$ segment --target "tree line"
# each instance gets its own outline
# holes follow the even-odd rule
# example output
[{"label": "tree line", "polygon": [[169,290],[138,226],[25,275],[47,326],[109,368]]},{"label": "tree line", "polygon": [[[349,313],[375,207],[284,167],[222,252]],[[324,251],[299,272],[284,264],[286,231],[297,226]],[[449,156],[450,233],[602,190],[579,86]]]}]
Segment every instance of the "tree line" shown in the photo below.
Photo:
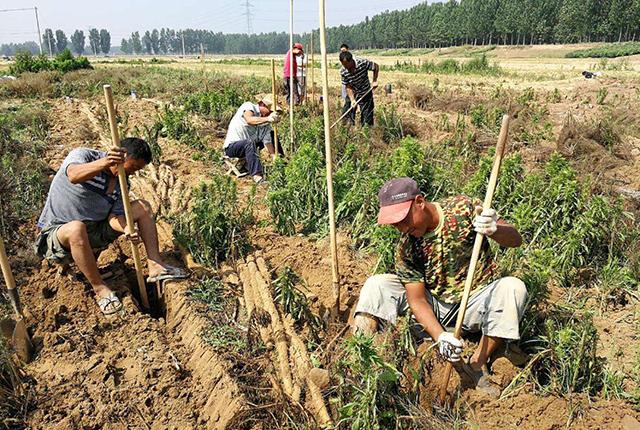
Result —
[{"label": "tree line", "polygon": [[[357,24],[327,28],[327,44],[330,51],[337,51],[343,42],[356,49],[438,47],[466,44],[483,45],[499,44],[512,45],[526,44],[635,41],[640,38],[640,0],[452,0],[430,4],[423,3],[406,10],[385,12],[363,20]],[[161,28],[143,32],[137,31],[120,41],[120,49],[126,54],[147,54],[152,55],[175,54],[196,54],[202,52],[221,54],[284,54],[287,50],[289,37],[287,32],[275,32],[256,34],[225,34],[211,30]],[[111,48],[110,33],[106,30],[90,29],[89,34],[89,49],[94,54],[109,53]],[[64,31],[47,29],[43,38],[43,52],[48,53],[50,43],[52,55],[68,44]],[[70,38],[74,53],[81,54],[85,52],[85,36],[81,30],[76,30]],[[310,32],[293,36],[296,40],[308,45],[311,38]],[[31,50],[35,47],[11,44],[0,47],[0,52],[7,55],[4,51],[21,47]],[[313,34],[318,52],[318,29]]]},{"label": "tree line", "polygon": [[[612,42],[634,41],[640,37],[640,0],[452,0],[430,4],[423,3],[409,9],[400,11],[386,11],[353,25],[332,27],[327,29],[327,44],[330,51],[337,51],[343,42],[356,49],[438,47],[466,44],[481,45],[501,44],[508,45],[555,43]],[[289,38],[287,32],[254,34],[225,34],[208,30],[198,30],[188,29],[180,31],[168,29],[146,31],[141,37],[140,32],[134,32],[129,39],[123,39],[121,45],[123,52],[134,54],[158,54],[181,53],[183,39],[185,54],[199,53],[202,48],[209,53],[240,54],[269,53],[283,53],[287,51]],[[295,39],[309,45],[311,33],[295,35]],[[313,34],[318,52],[318,30],[314,30]]]},{"label": "tree line", "polygon": [[524,44],[635,41],[640,35],[640,0],[453,0],[429,4],[423,3],[406,10],[381,13],[354,25],[328,28],[328,44],[334,51],[342,42],[359,49],[372,48],[439,47],[464,44],[484,45],[498,44],[511,45]]},{"label": "tree line", "polygon": [[[86,42],[87,38],[83,30],[77,30],[68,38],[63,30],[54,30],[47,28],[42,36],[42,52],[51,56],[61,53],[68,48],[75,53],[79,55],[90,53],[97,55],[101,53],[108,54],[111,50],[111,37],[109,31],[105,29],[100,30],[93,28],[88,31],[88,39],[89,45],[87,50]],[[40,47],[35,42],[31,42],[4,44],[0,46],[0,54],[5,55],[15,55],[17,52],[26,51],[36,54],[40,52]]]}]

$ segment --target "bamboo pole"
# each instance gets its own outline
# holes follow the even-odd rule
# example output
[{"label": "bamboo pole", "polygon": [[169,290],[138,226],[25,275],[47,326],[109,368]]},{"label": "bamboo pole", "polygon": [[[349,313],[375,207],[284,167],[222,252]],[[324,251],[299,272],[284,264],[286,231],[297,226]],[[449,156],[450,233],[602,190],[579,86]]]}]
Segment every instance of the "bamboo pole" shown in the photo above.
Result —
[{"label": "bamboo pole", "polygon": [[310,61],[311,59],[310,79],[311,77],[311,97],[312,103],[314,106],[316,102],[315,99],[315,87],[314,70],[315,70],[314,55],[313,30],[311,33],[310,47],[311,55]]},{"label": "bamboo pole", "polygon": [[[127,182],[123,164],[118,164],[118,177],[125,214],[126,222],[128,231],[132,234],[136,231],[131,207]],[[119,148],[121,147],[113,99],[112,89],[110,85],[103,86],[109,121],[113,146]],[[131,243],[133,257],[136,271],[136,275],[140,296],[143,305],[146,309],[150,308],[146,289],[146,285],[143,276],[143,270],[140,257],[139,249],[136,243]]]},{"label": "bamboo pole", "polygon": [[[459,339],[462,333],[462,327],[473,282],[476,266],[479,258],[484,237],[482,233],[476,233],[475,239],[462,297],[455,327],[454,336]],[[487,209],[491,207],[494,193],[496,188],[498,176],[507,141],[509,125],[509,115],[503,115],[501,128],[495,152],[493,165],[483,205],[483,209]],[[451,372],[453,366],[451,362],[447,362],[444,380],[440,390],[440,399],[443,404],[447,394],[447,390]]]},{"label": "bamboo pole", "polygon": [[[278,104],[276,87],[275,68],[275,60],[271,58],[271,64],[272,86],[272,93],[273,109],[277,109]],[[274,135],[274,139],[275,157],[278,158],[279,156],[279,148],[278,135],[277,124],[273,124]]]},{"label": "bamboo pole", "polygon": [[332,170],[332,159],[330,121],[329,114],[328,79],[328,73],[325,26],[325,0],[319,0],[320,35],[321,57],[323,106],[324,126],[325,144],[327,189],[328,195],[329,217],[330,240],[332,263],[332,278],[334,298],[334,318],[338,316],[340,308],[340,292],[338,262],[336,237],[335,214],[333,195]]},{"label": "bamboo pole", "polygon": [[293,61],[294,57],[293,52],[293,0],[290,0],[290,20],[289,24],[290,28],[289,41],[289,54],[290,52],[289,61],[289,70],[290,74],[289,79],[289,102],[290,142],[290,146],[289,150],[293,152],[294,144],[294,106],[295,102],[294,95],[294,72]]}]

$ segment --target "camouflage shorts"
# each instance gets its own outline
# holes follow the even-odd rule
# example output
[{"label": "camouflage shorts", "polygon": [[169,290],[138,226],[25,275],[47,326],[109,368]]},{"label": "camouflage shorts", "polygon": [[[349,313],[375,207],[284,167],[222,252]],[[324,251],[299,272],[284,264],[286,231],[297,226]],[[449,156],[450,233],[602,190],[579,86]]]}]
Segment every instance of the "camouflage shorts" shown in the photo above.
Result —
[{"label": "camouflage shorts", "polygon": [[[69,264],[72,260],[71,253],[60,242],[57,236],[57,231],[65,224],[53,224],[41,230],[41,231],[34,244],[34,251],[39,257],[53,262],[59,264]],[[95,254],[107,248],[109,244],[116,240],[121,234],[113,229],[107,220],[102,221],[84,221],[91,246]]]}]

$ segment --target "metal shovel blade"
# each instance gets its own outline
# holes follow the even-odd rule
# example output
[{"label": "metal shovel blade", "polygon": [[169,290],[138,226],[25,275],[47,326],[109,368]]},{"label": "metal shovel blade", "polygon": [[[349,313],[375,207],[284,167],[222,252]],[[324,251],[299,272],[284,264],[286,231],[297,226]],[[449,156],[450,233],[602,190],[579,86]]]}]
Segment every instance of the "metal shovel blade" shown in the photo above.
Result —
[{"label": "metal shovel blade", "polygon": [[23,319],[16,320],[8,319],[0,320],[0,331],[5,338],[11,342],[11,345],[20,360],[26,363],[30,362],[34,352],[34,348],[25,323]]},{"label": "metal shovel blade", "polygon": [[25,323],[23,319],[19,319],[16,323],[13,333],[12,340],[14,348],[18,356],[22,361],[26,363],[30,362],[32,355],[33,357],[34,348]]}]

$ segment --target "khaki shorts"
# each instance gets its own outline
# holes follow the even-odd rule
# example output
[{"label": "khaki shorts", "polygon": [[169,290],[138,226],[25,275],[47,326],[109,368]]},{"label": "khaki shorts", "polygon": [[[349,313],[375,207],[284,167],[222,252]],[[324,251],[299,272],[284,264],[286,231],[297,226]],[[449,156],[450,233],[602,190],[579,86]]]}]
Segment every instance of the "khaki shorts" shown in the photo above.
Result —
[{"label": "khaki shorts", "polygon": [[[65,249],[58,239],[57,232],[64,224],[54,224],[42,230],[34,243],[34,251],[39,257],[53,262],[59,264],[69,264],[72,260],[70,250]],[[103,221],[83,221],[86,227],[91,247],[95,254],[105,249],[122,234],[116,231],[112,228],[107,220]]]},{"label": "khaki shorts", "polygon": [[[485,335],[510,340],[516,340],[520,339],[519,323],[523,315],[527,296],[526,287],[522,281],[514,277],[505,277],[492,282],[470,297],[463,323],[463,330],[470,333],[481,332]],[[363,287],[355,310],[356,314],[360,312],[369,314],[395,325],[398,317],[411,312],[407,302],[405,289],[396,274],[382,274],[369,277]],[[427,290],[427,298],[432,305],[436,316],[443,326],[451,328],[455,326],[459,304],[450,304],[441,302],[436,299]],[[422,331],[421,336],[425,336],[426,332]]]}]

